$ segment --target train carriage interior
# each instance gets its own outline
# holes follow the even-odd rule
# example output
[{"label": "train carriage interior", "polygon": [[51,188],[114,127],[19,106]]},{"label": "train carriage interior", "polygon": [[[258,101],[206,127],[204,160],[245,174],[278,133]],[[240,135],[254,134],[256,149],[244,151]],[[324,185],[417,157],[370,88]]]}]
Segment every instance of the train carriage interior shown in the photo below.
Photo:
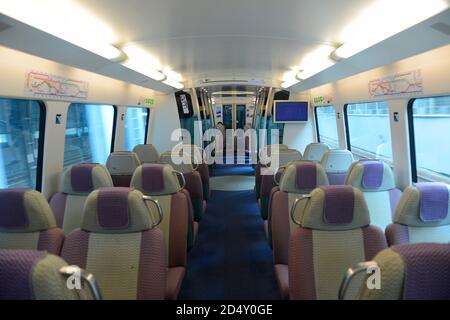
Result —
[{"label": "train carriage interior", "polygon": [[185,303],[181,312],[207,312],[207,309],[188,309],[189,301],[262,301],[259,308],[247,306],[240,314],[271,312],[264,301],[311,300],[450,300],[450,0],[441,0],[87,0],[1,0],[0,5],[0,300],[166,300]]}]

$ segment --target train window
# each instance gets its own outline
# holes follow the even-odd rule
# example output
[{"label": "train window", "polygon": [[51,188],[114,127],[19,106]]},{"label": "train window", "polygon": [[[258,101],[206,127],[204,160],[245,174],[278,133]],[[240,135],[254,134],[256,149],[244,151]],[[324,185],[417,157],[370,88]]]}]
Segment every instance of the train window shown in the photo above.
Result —
[{"label": "train window", "polygon": [[450,183],[450,153],[446,147],[443,148],[443,142],[450,134],[450,96],[443,97],[421,98],[410,101],[408,108],[410,131],[413,181],[440,181]]},{"label": "train window", "polygon": [[323,143],[327,144],[331,148],[339,148],[339,141],[337,129],[336,112],[334,106],[321,106],[315,108],[316,125],[318,140]]},{"label": "train window", "polygon": [[65,136],[64,167],[74,164],[81,163],[105,163],[109,154],[112,150],[112,146],[116,109],[113,105],[108,105],[71,104],[68,109],[67,122]]},{"label": "train window", "polygon": [[371,102],[367,103],[349,104],[345,106],[345,115],[347,135],[347,142],[348,148],[352,151],[356,158],[364,159],[367,158],[375,158],[383,160],[391,164],[392,162],[392,149],[390,123],[388,106],[386,102]]},{"label": "train window", "polygon": [[0,99],[0,188],[30,188],[40,190],[41,186],[43,146],[45,127],[45,106],[41,103],[36,101],[9,99]]},{"label": "train window", "polygon": [[147,139],[148,126],[150,111],[148,108],[132,107],[127,108],[126,116],[125,133],[125,141],[124,150],[131,151],[137,145],[141,144],[145,144]]}]

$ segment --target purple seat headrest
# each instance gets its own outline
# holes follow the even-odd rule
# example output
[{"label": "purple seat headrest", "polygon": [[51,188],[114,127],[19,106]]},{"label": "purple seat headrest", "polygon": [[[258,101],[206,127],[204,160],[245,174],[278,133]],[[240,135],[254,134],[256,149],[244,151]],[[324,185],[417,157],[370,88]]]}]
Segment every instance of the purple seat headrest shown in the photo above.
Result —
[{"label": "purple seat headrest", "polygon": [[51,229],[56,227],[56,222],[52,210],[49,205],[47,200],[40,192],[29,189],[0,189],[0,228],[1,232],[12,233],[26,233],[39,232],[45,230]]},{"label": "purple seat headrest", "polygon": [[101,227],[105,229],[123,229],[128,228],[130,221],[128,206],[128,198],[129,192],[133,189],[127,188],[104,188],[99,190],[97,198],[97,210],[98,222]]},{"label": "purple seat headrest", "polygon": [[74,165],[71,169],[71,182],[72,188],[75,192],[84,193],[89,193],[93,191],[94,187],[92,179],[92,171],[96,164],[80,164],[78,165]]},{"label": "purple seat headrest", "polygon": [[329,231],[343,231],[360,229],[370,225],[370,217],[368,208],[364,198],[363,192],[358,188],[347,185],[335,185],[331,186],[322,186],[313,190],[306,198],[306,203],[302,204],[301,226],[306,229]]},{"label": "purple seat headrest", "polygon": [[163,171],[165,166],[161,164],[143,164],[142,167],[142,185],[144,193],[149,193],[162,192],[165,186],[164,179],[164,175]]},{"label": "purple seat headrest", "polygon": [[355,198],[354,191],[352,186],[344,185],[340,186],[336,185],[337,186],[327,186],[321,187],[325,194],[324,208],[323,213],[324,223],[332,225],[338,225],[349,224],[353,221],[354,211],[354,206]]},{"label": "purple seat headrest", "polygon": [[361,184],[363,188],[368,189],[377,189],[381,187],[383,183],[384,168],[384,164],[380,161],[374,160],[369,160],[367,161],[362,161],[363,166],[364,168],[362,180]]},{"label": "purple seat headrest", "polygon": [[414,185],[420,192],[420,219],[424,222],[437,222],[442,221],[447,218],[449,205],[449,193],[448,186],[443,183],[418,183]]},{"label": "purple seat headrest", "polygon": [[304,162],[296,162],[296,188],[301,190],[308,189],[313,189],[317,187],[317,166],[315,162],[302,161]]},{"label": "purple seat headrest", "polygon": [[24,204],[24,197],[25,193],[30,190],[24,189],[2,189],[0,192],[0,228],[5,229],[22,229],[27,227],[29,223]]},{"label": "purple seat headrest", "polygon": [[153,211],[157,208],[147,202],[142,192],[138,190],[130,188],[119,188],[102,188],[91,193],[87,198],[84,209],[83,219],[81,225],[81,229],[92,233],[111,234],[122,234],[139,233],[153,228]]}]

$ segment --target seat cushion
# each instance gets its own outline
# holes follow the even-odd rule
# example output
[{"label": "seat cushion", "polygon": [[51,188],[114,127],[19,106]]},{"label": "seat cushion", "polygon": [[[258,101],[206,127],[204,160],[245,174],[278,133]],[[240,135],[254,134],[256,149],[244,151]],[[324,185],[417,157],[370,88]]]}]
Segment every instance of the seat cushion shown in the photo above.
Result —
[{"label": "seat cushion", "polygon": [[169,268],[167,272],[167,282],[165,295],[165,299],[170,300],[176,300],[178,296],[186,270],[185,269],[184,267],[172,267],[174,268]]},{"label": "seat cushion", "polygon": [[70,264],[77,265],[96,275],[96,279],[102,291],[103,298],[107,300],[126,299],[145,299],[164,299],[166,284],[166,259],[164,242],[161,230],[153,229],[139,233],[117,234],[102,234],[86,232],[81,230],[76,230],[69,235],[64,244],[61,257]]},{"label": "seat cushion", "polygon": [[[307,300],[316,299],[338,299],[338,291],[344,275],[348,268],[353,266],[360,262],[371,260],[381,251],[387,247],[386,241],[382,232],[379,228],[370,226],[362,229],[334,231],[324,231],[301,228],[295,230],[290,240],[289,257],[289,286],[291,299]],[[356,297],[359,286],[354,286],[349,296]]]},{"label": "seat cushion", "polygon": [[[338,294],[343,276],[348,269],[358,263],[372,259],[379,252],[387,247],[386,239],[381,229],[370,225],[369,212],[362,193],[359,189],[348,186],[328,186],[315,189],[299,206],[301,212],[300,226],[291,231],[288,262],[289,266],[290,298],[295,299],[338,299]],[[348,292],[348,297],[356,298],[361,282],[358,286],[352,286]]]}]

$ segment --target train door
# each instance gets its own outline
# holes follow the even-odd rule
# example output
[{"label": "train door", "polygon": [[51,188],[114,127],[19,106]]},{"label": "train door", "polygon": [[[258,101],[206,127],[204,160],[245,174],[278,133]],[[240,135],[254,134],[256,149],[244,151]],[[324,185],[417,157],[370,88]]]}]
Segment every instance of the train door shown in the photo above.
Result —
[{"label": "train door", "polygon": [[233,129],[234,125],[233,127],[233,105],[224,105],[223,108],[223,123],[226,129]]},{"label": "train door", "polygon": [[236,105],[236,129],[244,129],[244,127],[246,123],[246,105]]}]

